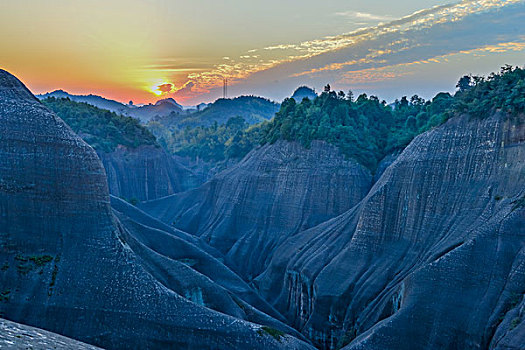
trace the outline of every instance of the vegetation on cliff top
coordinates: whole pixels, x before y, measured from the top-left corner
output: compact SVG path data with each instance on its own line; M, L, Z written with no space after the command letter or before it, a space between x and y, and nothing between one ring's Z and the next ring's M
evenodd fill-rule
M474 76L468 75L461 78L457 85L458 91L455 96L453 107L454 112L465 113L479 117L485 117L498 110L508 114L517 114L525 112L525 69L508 65L502 67L500 73L492 73L487 77Z
M111 152L119 145L135 148L142 145L156 145L156 140L152 133L136 119L131 117L122 116L110 111L98 108L87 103L75 102L67 98L59 98L49 97L41 101L44 105L53 111L90 145L96 149L106 152Z
M337 93L328 89L312 101L305 99L298 105L293 99L287 99L283 102L280 110L266 127L261 143L273 143L279 139L299 142L306 147L310 147L312 140L322 140L337 146L343 154L357 161L373 171L380 160L388 154L404 147L418 134L444 121L444 113L454 99L448 93L440 93L431 101L426 102L416 95L409 100L405 97L395 102L393 107L388 105L374 96L360 95L355 101L351 93L347 95L342 92Z
M230 100L220 99L204 110L185 116L178 115L173 117L184 120L174 121L167 117L149 123L146 128L133 118L125 117L85 104L62 99L48 98L42 102L53 110L90 144L96 148L109 152L119 144L134 147L144 144L155 144L155 135L159 143L172 154L212 162L218 162L241 158L258 145L275 142L280 139L299 142L308 148L313 140L321 140L337 146L345 156L354 159L373 171L384 156L403 149L417 135L444 122L453 115L469 114L475 117L484 117L497 110L514 115L525 112L525 69L504 66L499 73L493 73L486 78L474 76L463 76L457 84L458 91L453 96L448 93L440 93L428 102L416 95L410 98L404 97L390 105L374 96L361 95L355 98L351 92L347 93L331 91L329 87L322 93L313 99L304 98L300 103L291 98L285 99L273 119L254 125L249 125L260 118L266 118L277 109L277 104L265 99L245 96ZM214 121L209 123L202 123L204 119Z
M250 126L243 117L231 117L225 124L219 124L216 122L209 126L199 126L192 128L188 126L182 129L175 128L172 132L158 123L152 122L148 124L149 129L156 135L159 142L163 147L173 154L194 159L198 158L210 162L218 162L234 158L242 158L260 142L262 130L260 126Z
M468 114L474 117L485 117L495 111L500 110L508 114L517 114L525 112L525 70L517 67L504 66L499 73L493 73L486 78L473 76L464 76L459 80L457 93L453 96L447 93L439 93L429 102L415 95L409 100L405 97L390 106L376 97L363 94L354 100L352 94L337 93L329 88L313 101L305 99L298 105L293 99L287 99L282 103L280 111L276 115L265 127L261 143L272 143L280 139L299 142L308 148L312 140L323 140L338 147L344 155L354 159L373 171L381 159L388 154L404 148L417 135L444 122L453 115Z

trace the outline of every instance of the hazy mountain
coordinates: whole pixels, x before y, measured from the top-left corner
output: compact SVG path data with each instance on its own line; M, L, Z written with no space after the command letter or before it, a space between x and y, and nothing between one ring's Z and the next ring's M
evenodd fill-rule
M241 96L233 99L219 99L203 108L203 104L199 105L200 109L187 114L178 114L174 113L164 117L155 118L154 120L170 128L176 127L197 126L208 126L216 122L219 124L225 124L230 118L239 116L243 117L248 124L254 124L272 118L279 108L279 104L264 98L255 96Z
M166 116L172 113L177 114L183 112L183 107L172 98L162 99L153 104L149 104L140 106L125 104L96 95L78 95L70 94L62 90L57 90L46 94L36 95L40 99L44 99L48 97L63 98L68 98L73 101L78 102L82 102L120 114L133 117L145 122L157 116Z
M49 97L62 98L68 98L73 101L78 102L83 102L104 109L120 114L129 115L128 111L130 108L129 106L122 103L99 96L91 94L87 95L77 95L71 94L63 90L57 90L39 95L35 95L40 99L44 99Z
M307 98L311 100L315 99L315 97L317 97L315 90L306 86L302 86L296 89L291 97L292 98L298 103L299 103L305 98Z

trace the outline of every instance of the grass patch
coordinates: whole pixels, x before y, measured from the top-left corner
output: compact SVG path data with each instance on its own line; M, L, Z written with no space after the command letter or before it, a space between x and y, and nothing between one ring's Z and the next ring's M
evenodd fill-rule
M26 263L22 262L17 265L17 270L19 274L25 275L31 271L33 270L33 265L29 263Z
M260 335L263 336L266 334L270 335L271 336L278 341L281 342L281 338L285 335L285 333L281 331L270 327L264 326L263 326L256 332Z
M27 262L28 260L28 258L24 256L21 255L17 255L15 258L15 260L22 262Z
M520 302L522 298L522 295L519 293L513 292L510 296L510 300L509 305L510 309L512 309L516 307Z
M10 290L4 290L4 291L0 293L0 302L5 302L9 301Z
M137 206L138 205L140 201L135 197L131 197L133 198L126 199L127 202L134 206Z
M38 267L44 266L46 264L52 261L53 259L53 257L48 255L42 255L40 256L32 256L28 259L31 261Z
M52 273L52 277L50 283L49 282L48 296L51 296L52 294L54 285L55 285L58 272L58 264L60 260L60 255L55 258L55 262Z
M521 322L521 318L519 317L517 317L513 319L510 324L510 328L508 329L512 330L516 328L519 324Z
M24 275L36 268L42 267L47 264L53 261L53 257L48 255L29 256L24 256L19 254L14 259L18 261L17 268L18 273Z

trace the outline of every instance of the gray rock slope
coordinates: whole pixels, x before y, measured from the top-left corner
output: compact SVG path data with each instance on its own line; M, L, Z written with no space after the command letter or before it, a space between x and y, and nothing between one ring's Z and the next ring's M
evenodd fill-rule
M39 103L21 82L7 72L0 70L0 247L0 315L10 320L38 327L106 348L187 348L191 349L308 348L307 344L276 330L213 310L205 304L233 313L234 307L223 306L217 301L202 299L176 293L182 289L172 280L171 271L182 271L182 265L171 257L147 252L156 242L148 240L153 234L135 228L111 208L105 172L95 152L77 136L61 120ZM245 307L245 301L258 296L240 289L238 309L250 315L244 318L258 319L282 328L280 322L253 308ZM226 279L234 280L235 276L225 271L222 278L216 277L216 285L227 285ZM214 294L227 300L238 294L218 291ZM204 290L212 287L191 280L191 287L200 286ZM198 268L187 274L196 276ZM141 257L136 253L141 250L146 251ZM162 258L167 262L156 265ZM246 288L240 280L237 285ZM186 259L186 267L192 263Z
M362 202L344 214L289 239L276 250L268 269L256 279L262 295L287 317L288 322L322 348L369 349L471 349L485 348L523 349L524 340L523 295L525 288L525 125L523 116L510 118L497 114L485 120L463 117L453 118L442 126L417 137L387 169Z
M185 233L167 227L136 208L117 198L112 197L112 205L115 213L125 228L122 238L130 248L134 251L148 271L167 288L195 303L234 317L261 324L288 334L305 339L300 333L284 324L285 319L238 276L220 262L221 254L198 239L192 238L187 238Z
M199 179L193 173L171 157L162 148L149 145L144 145L134 149L121 146L109 154L102 151L97 152L104 166L107 176L110 194L129 200L134 198L140 201L156 199L197 187L200 183Z
M67 350L73 349L80 350L96 350L100 348L83 343L57 334L33 327L9 321L4 319L0 319L0 349L27 349L42 350L46 349Z
M525 116L511 117L497 113L486 120L466 116L453 118L443 125L418 137L399 155L393 155L384 161L371 189L370 175L355 165L349 166L324 144L317 144L307 151L294 144L280 143L254 151L243 161L197 189L143 204L142 208L166 223L198 236L226 255L226 262L258 288L261 296L286 317L288 324L300 331L320 348L371 349L475 349L479 348L522 349L524 342L523 294L525 290Z
M219 174L210 181L196 189L157 200L139 204L142 209L164 222L181 230L200 237L225 255L226 263L248 280L262 272L276 249L286 238L344 212L358 203L368 192L372 180L370 172L354 161L345 159L333 146L320 142L314 142L308 151L297 143L279 142L273 145L267 145L253 151L241 162Z

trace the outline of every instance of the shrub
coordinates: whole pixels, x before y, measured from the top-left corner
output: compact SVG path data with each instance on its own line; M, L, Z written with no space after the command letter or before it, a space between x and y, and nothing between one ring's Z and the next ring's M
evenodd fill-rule
M264 326L262 326L257 332L258 334L262 336L265 333L271 336L280 342L281 341L281 337L285 335L285 333L281 331L270 327Z
M33 256L28 259L31 261L38 267L44 266L46 264L52 261L53 259L53 257L48 255L43 255L39 256Z

